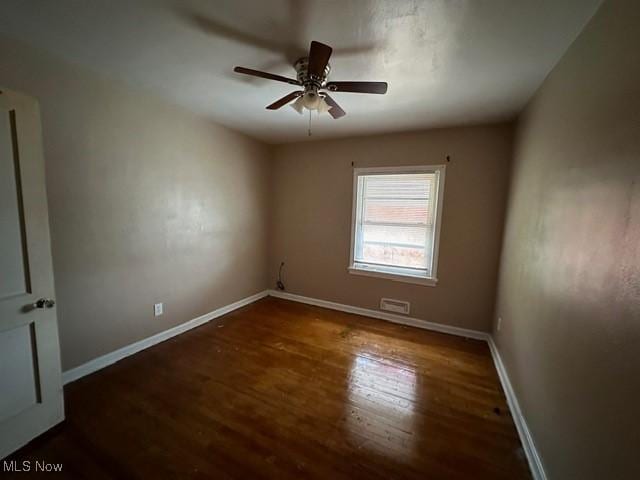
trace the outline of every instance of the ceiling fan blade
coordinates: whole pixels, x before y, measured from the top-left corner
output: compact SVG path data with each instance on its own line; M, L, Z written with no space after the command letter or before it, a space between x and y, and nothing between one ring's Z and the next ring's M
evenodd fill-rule
M266 107L266 109L274 110L278 109L304 94L304 91L296 91L289 94Z
M263 78L267 79L274 80L286 83L293 85L301 85L297 80L274 74L257 70L237 66L234 68L234 72Z
M310 75L314 75L321 78L327 65L333 49L329 46L316 41L312 41L310 46L308 66L308 72Z
M329 113L334 119L340 118L346 115L346 112L327 94L325 94L324 97L325 102L330 106Z
M340 81L336 82L328 82L326 86L327 89L333 92L346 92L359 93L382 94L386 94L388 86L386 82L363 82Z

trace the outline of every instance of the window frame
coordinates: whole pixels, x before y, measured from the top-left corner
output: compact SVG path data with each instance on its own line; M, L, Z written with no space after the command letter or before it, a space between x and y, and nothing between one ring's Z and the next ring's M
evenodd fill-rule
M439 246L443 205L446 165L422 165L418 166L380 167L353 168L353 177L352 209L351 228L350 257L348 271L351 274L382 278L402 282L430 286L436 286L438 281L437 274ZM433 173L437 174L434 217L435 221L434 229L432 262L430 275L413 274L410 268L387 266L364 266L355 262L355 251L358 196L358 180L360 176L373 175L408 174L412 173Z

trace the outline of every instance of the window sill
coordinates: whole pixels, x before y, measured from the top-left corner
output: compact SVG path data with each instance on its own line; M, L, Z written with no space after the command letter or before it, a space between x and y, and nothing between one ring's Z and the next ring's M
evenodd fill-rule
M389 280L426 286L437 286L437 280L438 279L424 276L418 276L395 273L369 268L366 269L353 266L349 266L348 270L350 274L375 277L380 278L389 279Z

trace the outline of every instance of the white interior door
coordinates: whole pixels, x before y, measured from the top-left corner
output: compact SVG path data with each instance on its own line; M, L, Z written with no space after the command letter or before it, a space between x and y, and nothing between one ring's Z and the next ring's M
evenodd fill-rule
M64 418L59 346L51 254L39 110L37 103L33 98L0 88L0 459L4 457L59 422Z

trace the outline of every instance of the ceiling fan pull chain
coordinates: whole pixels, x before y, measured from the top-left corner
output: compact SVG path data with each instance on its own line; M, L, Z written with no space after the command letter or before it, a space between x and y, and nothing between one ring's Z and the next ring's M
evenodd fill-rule
M309 111L309 121L308 132L308 136L310 136L312 135L311 130L311 119L312 117L311 110L307 110Z

